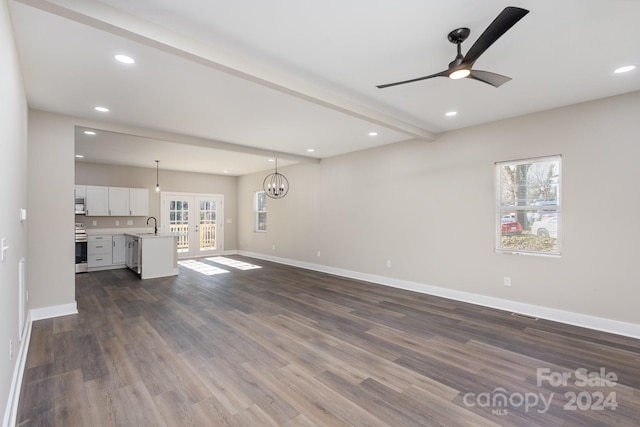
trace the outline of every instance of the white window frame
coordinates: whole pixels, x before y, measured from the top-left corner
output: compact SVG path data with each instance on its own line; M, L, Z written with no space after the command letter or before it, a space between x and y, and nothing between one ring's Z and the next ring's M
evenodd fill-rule
M261 190L254 193L254 232L259 233L267 233L267 196L265 191ZM264 198L264 210L260 210L259 201L259 195L262 194ZM262 230L260 227L260 215L263 214L265 218L264 223L264 227Z
M562 155L557 155L499 162L495 162L496 184L496 215L495 246L496 252L556 257L561 256L562 228ZM553 176L549 176L541 187L550 187L549 192L554 197L546 200L530 196L528 189L525 200L516 200L514 204L505 204L503 198L503 167L508 166L516 167L521 165L547 163L557 161L558 169ZM555 224L555 232L550 237L556 239L554 250L537 250L524 247L510 247L504 245L502 225L504 216L515 215L515 219L520 222L519 218L527 217L521 235L523 239L532 238L531 232L537 230L542 235L541 229L543 224L539 223L537 227L533 225L545 215L548 221Z

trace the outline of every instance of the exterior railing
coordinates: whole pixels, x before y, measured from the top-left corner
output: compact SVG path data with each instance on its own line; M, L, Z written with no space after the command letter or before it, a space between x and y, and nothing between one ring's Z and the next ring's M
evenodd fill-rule
M199 224L199 250L211 250L216 248L216 224ZM189 228L188 224L169 224L169 231L179 233L177 248L177 252L188 252L189 248Z

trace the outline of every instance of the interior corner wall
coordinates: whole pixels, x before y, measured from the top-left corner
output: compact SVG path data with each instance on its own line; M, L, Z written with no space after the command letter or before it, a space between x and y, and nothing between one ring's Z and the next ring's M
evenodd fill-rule
M69 118L32 109L29 113L28 174L28 214L29 218L28 241L28 266L30 301L30 309L35 309L75 304L75 264L74 219L71 209L74 199L74 122Z
M0 198L2 206L0 210L0 236L8 248L5 253L5 259L0 262L0 346L4 349L0 358L0 421L7 421L10 409L8 402L21 339L19 332L19 263L22 258L27 259L27 224L20 220L20 208L27 208L27 103L8 11L7 0L0 0L0 184ZM13 345L13 354L10 361L7 353L10 341Z
M638 214L640 207L639 181L640 135L640 92L613 97L459 130L442 135L434 142L409 141L324 159L317 165L298 165L280 169L290 181L290 192L284 199L267 201L268 232L254 233L253 192L260 190L264 173L241 177L238 184L239 248L244 252L399 280L588 316L640 325L640 287ZM500 254L495 251L495 162L562 154L562 257ZM511 277L512 287L503 286L503 276Z

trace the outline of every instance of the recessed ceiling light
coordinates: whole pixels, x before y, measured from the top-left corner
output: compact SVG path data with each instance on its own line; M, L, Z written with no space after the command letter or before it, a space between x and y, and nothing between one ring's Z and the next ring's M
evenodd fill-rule
M371 133L370 131L368 135L372 137L374 137L378 135L378 132L372 131Z
M224 174L228 174L230 172L228 170L224 170L223 172Z
M274 162L276 160L272 158L267 160L270 162Z
M122 54L118 54L114 55L114 57L116 60L124 64L131 64L135 63L135 61L132 57Z
M76 154L75 157L78 158L84 158L84 156L80 154Z
M624 66L619 68L614 71L614 73L619 74L628 72L633 70L637 67L634 65L627 65L629 66Z
M316 150L312 148L310 148L306 150L308 151L306 152L312 153Z
M446 113L445 112L445 116L450 117L456 116L458 114L457 111L450 111Z
M85 129L84 134L89 135L96 135L96 132L94 131L86 130Z
M95 110L99 112L109 112L109 109L105 107L101 106L95 106L94 109Z

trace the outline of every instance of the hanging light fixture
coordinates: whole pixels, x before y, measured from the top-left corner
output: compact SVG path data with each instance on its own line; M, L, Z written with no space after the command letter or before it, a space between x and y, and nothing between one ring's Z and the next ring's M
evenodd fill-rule
M275 172L269 175L264 179L263 184L263 188L266 194L271 198L278 199L284 197L288 193L289 187L289 183L286 177L277 171L277 157L275 160Z
M155 191L158 192L160 191L159 182L159 160L155 160L156 164L156 186Z

